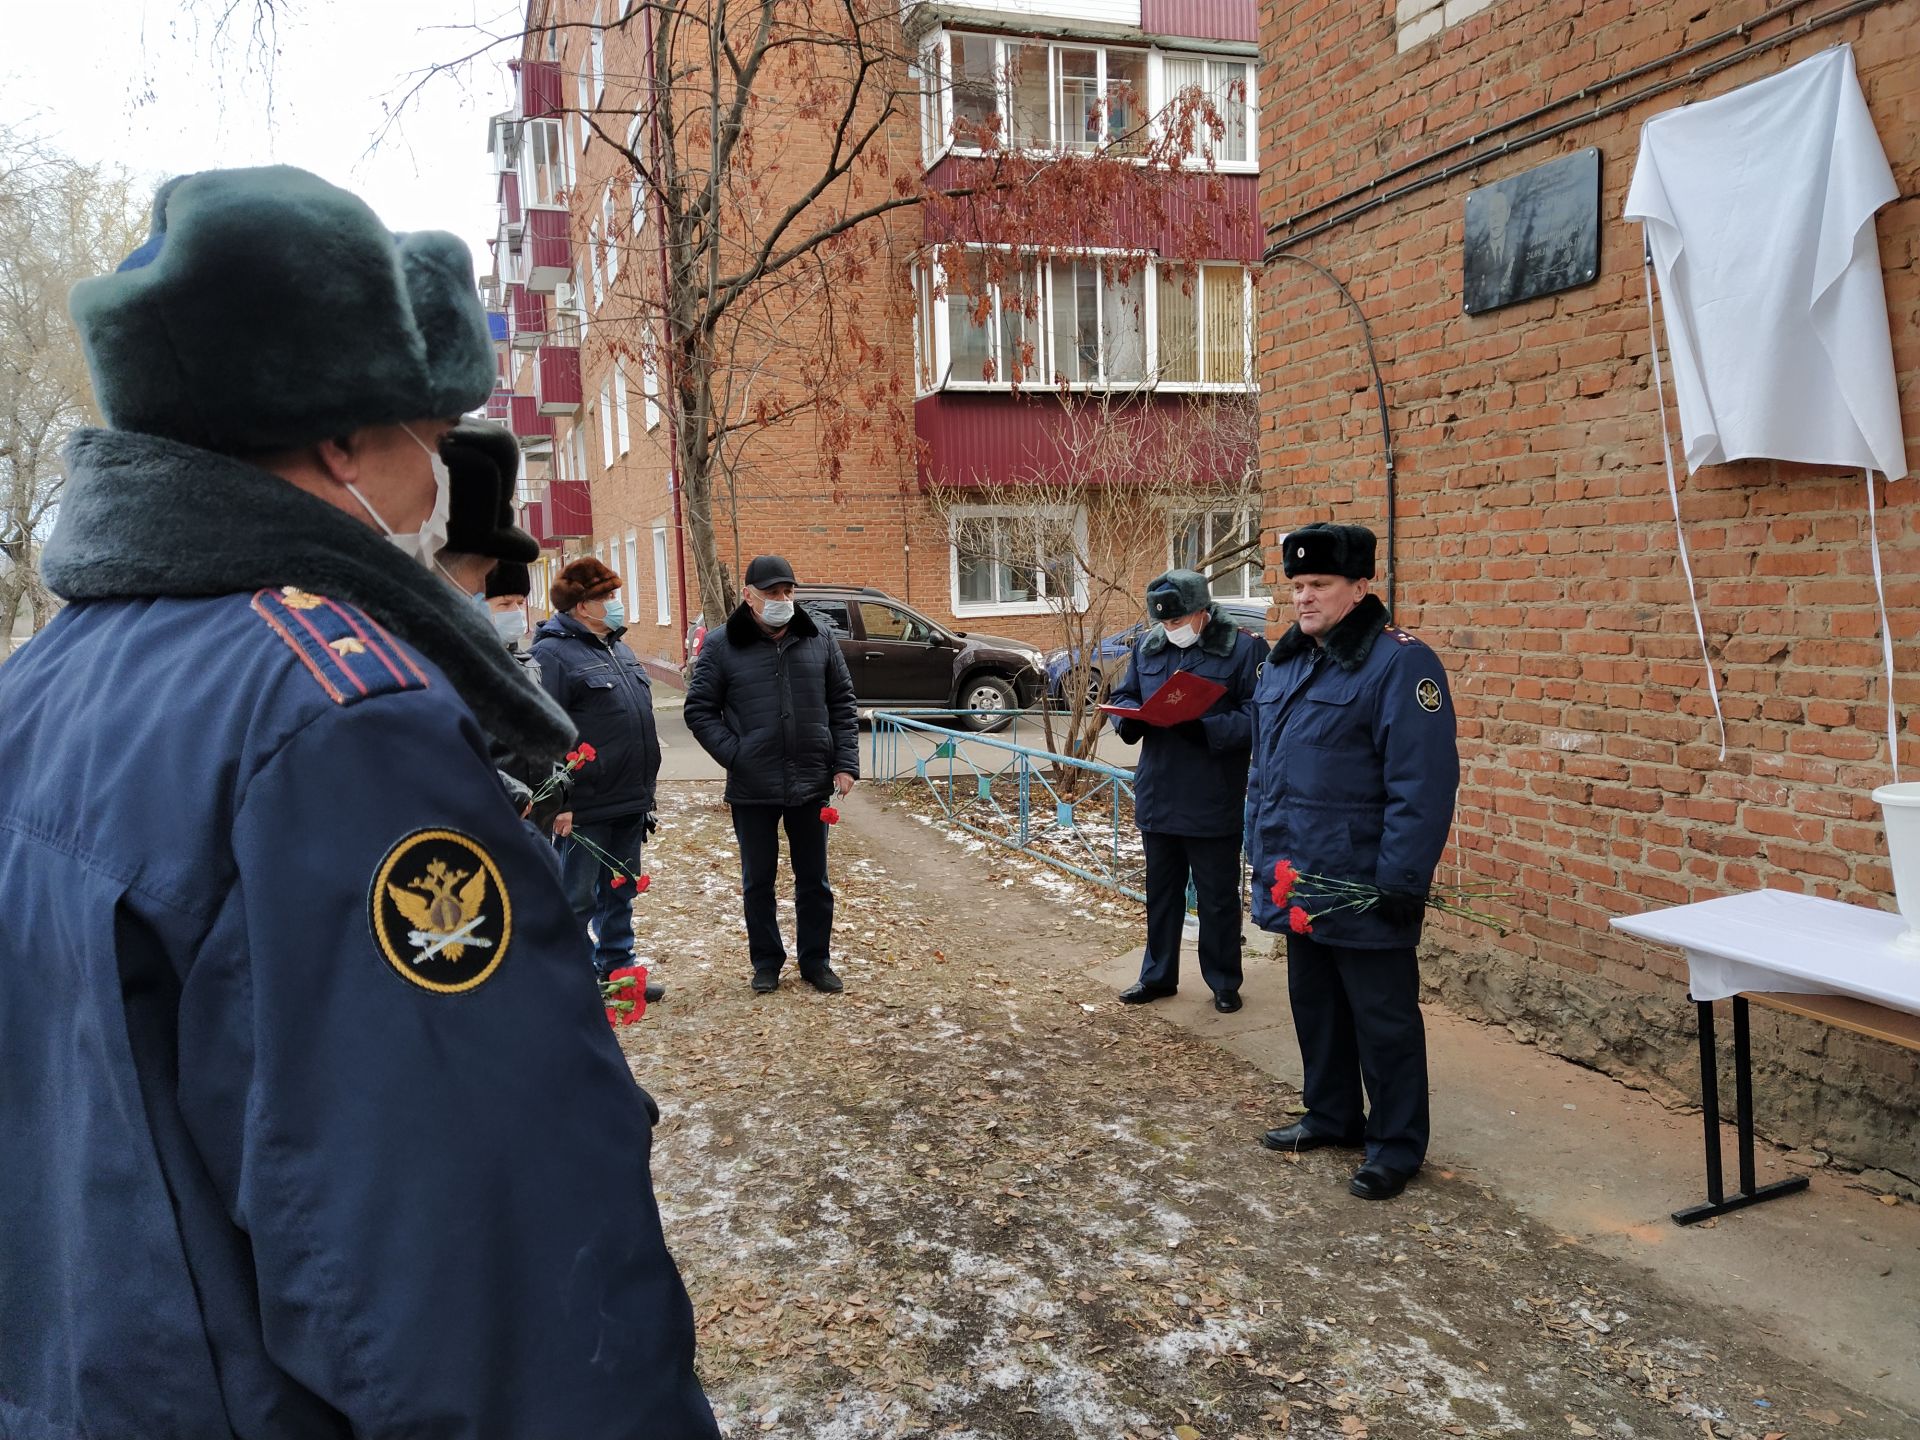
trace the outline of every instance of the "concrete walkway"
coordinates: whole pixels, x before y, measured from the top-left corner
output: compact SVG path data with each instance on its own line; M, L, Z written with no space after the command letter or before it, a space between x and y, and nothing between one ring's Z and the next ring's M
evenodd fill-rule
M1845 1173L1813 1170L1811 1191L1691 1227L1677 1227L1668 1214L1705 1196L1699 1114L1669 1111L1650 1096L1430 1004L1426 1007L1434 1135L1429 1167L1474 1178L1573 1242L1643 1268L1680 1297L1726 1306L1750 1318L1756 1341L1920 1416L1920 1206L1887 1204L1848 1183ZM1188 956L1186 983L1178 996L1151 1006L1153 1015L1222 1047L1296 1088L1302 1080L1287 998L1285 961L1263 934L1247 956L1243 1011L1218 1015ZM1138 978L1137 949L1091 968L1090 990L1114 992ZM1757 1163L1761 1183L1810 1169L1800 1154L1762 1144ZM1729 1180L1735 1175L1733 1128L1723 1127L1722 1147Z

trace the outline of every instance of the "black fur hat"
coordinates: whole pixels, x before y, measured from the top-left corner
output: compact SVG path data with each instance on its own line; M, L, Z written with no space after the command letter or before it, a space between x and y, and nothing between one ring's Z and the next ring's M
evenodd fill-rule
M1205 574L1189 569L1173 569L1149 582L1145 592L1149 616L1157 621L1168 621L1207 610L1211 603L1210 584Z
M1376 536L1365 526L1316 522L1291 531L1285 536L1281 545L1283 572L1289 578L1301 574L1334 575L1349 579L1371 578L1375 575Z
M538 559L538 541L515 525L512 501L521 452L514 436L500 426L467 419L442 436L438 449L449 470L451 489L446 546L453 551L524 563Z
M478 406L495 386L495 360L467 246L450 232L392 234L361 199L301 169L276 167L204 171L170 180L156 193L150 237L112 273L76 284L68 305L84 347L101 413L112 428L161 436L225 453L244 454L298 447L372 425L457 416Z

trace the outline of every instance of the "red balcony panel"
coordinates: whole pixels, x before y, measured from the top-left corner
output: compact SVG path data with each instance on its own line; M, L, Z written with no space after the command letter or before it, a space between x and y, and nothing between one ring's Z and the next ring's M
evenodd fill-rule
M1151 35L1179 36L1251 43L1258 41L1258 18L1256 0L1141 0L1141 29Z
M498 199L505 222L510 226L516 226L522 223L523 217L517 172L510 170L500 173Z
M557 63L520 60L509 64L518 74L521 117L529 119L548 118L564 110L564 90L561 68Z
M505 424L511 417L511 402L514 397L508 391L496 390L489 397L486 405L485 416L488 421Z
M511 397L511 412L510 427L515 435L523 440L544 437L550 439L554 436L555 426L551 417L540 414L537 396L516 394Z
M1175 176L1164 192L1157 217L1144 197L1132 206L1119 206L1115 223L1096 230L1072 215L1062 215L1056 225L1036 224L1035 242L1067 249L1084 247L1146 251L1183 258L1202 258L1260 263L1265 250L1258 212L1258 175L1197 171ZM960 188L977 178L987 162L971 157L947 155L928 171L929 188ZM923 238L932 245L973 238L959 230L946 231L932 211L923 209ZM1205 256L1190 254L1197 244ZM1141 186L1149 180L1142 170Z
M590 488L586 481L556 479L550 482L547 505L551 535L558 539L590 537L593 532L592 506Z
M535 392L542 416L570 416L579 409L583 398L579 351L575 346L543 345L536 352Z
M534 207L527 210L524 243L529 269L526 283L529 289L538 292L550 292L572 272L570 218L565 210Z
M1226 420L1215 426L1196 416L1185 395L1152 396L1103 409L1096 404L1070 410L1053 393L945 393L920 398L914 408L916 435L920 442L922 485L964 486L1061 483L1123 483L1154 471L1158 456L1171 444L1225 480L1242 473L1251 460L1251 429L1243 436ZM1124 452L1118 468L1091 468L1086 456ZM1115 426L1125 443L1115 446L1111 436L1095 436L1090 427Z
M508 304L511 323L511 344L522 349L535 348L543 342L548 328L547 297L520 284L513 284L508 287Z

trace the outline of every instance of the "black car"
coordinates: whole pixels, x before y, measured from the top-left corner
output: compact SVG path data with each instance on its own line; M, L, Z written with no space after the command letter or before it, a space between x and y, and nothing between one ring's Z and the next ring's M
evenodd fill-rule
M797 585L795 597L822 627L837 635L851 671L856 697L861 707L930 707L972 711L1025 709L1036 701L1042 681L1040 650L1016 639L946 629L878 588L815 584ZM967 716L963 722L975 730L996 730L1008 723L1008 716Z

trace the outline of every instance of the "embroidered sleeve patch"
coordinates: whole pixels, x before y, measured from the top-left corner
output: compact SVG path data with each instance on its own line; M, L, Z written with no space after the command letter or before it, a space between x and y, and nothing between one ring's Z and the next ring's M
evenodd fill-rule
M406 835L389 851L376 870L369 892L370 924L376 944L386 963L407 982L440 995L472 991L490 978L505 959L511 932L510 901L498 867L478 841L450 829L421 829Z
M256 592L251 607L293 652L331 700L344 705L373 695L427 687L427 677L392 636L368 615L354 607L290 586Z
M1437 712L1441 709L1442 699L1441 691L1437 682L1429 677L1419 681L1416 687L1415 696L1417 702L1424 711Z

